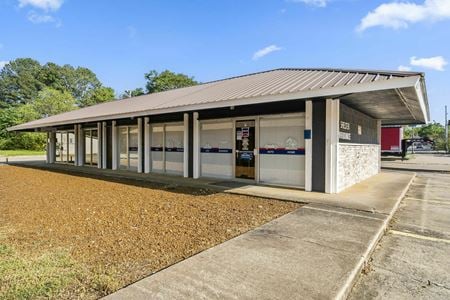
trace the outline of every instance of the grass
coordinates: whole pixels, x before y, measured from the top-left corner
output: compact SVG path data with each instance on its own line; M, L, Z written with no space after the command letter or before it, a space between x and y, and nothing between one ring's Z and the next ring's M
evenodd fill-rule
M46 252L38 256L28 256L18 252L11 246L7 244L0 244L0 299L25 299L48 298L55 298L64 289L68 286L76 282L82 273L81 269L77 265L67 252L63 250L55 250Z
M0 150L0 156L19 156L36 155L45 155L45 151L26 150Z

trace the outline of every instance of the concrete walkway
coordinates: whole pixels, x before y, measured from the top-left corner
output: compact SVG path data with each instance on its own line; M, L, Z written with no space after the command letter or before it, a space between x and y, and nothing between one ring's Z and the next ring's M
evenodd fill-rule
M409 159L402 161L400 157L382 157L382 169L397 170L409 171L420 172L435 172L450 173L450 154L444 154L422 153L414 153L416 154L411 154Z
M370 271L360 277L359 281L352 292L350 299L450 299L450 198L448 185L450 181L450 174L438 174L422 173L417 176L393 219L388 232L382 239L377 249L373 255Z
M307 192L300 190L282 188L253 185L242 186L237 188L228 189L224 192L253 196L298 202L323 204L333 206L371 212L378 212L384 214L389 214L394 208L395 201L392 199L398 199L401 195L403 191L403 187L407 185L411 179L411 175L395 173L397 172L386 171L378 174L337 194L328 194L313 192Z
M413 174L382 173L375 181L379 184L378 188L367 188L372 182L366 182L349 189L343 196L336 195L332 198L324 197L329 203L312 203L242 235L207 250L139 281L105 298L108 299L290 299L294 298L313 299L346 298L353 284L378 241L382 236L391 217L413 178ZM364 211L347 208L347 202L352 202L351 206L365 207ZM370 205L363 206L364 200L372 201ZM390 183L386 188L381 185ZM309 202L310 198L302 201Z

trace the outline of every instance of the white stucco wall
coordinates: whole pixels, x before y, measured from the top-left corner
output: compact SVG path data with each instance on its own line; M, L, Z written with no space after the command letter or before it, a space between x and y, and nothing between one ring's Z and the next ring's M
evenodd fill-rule
M360 182L374 175L378 174L379 168L380 146L376 144L354 144L338 143L338 165L337 188L339 192L352 185Z

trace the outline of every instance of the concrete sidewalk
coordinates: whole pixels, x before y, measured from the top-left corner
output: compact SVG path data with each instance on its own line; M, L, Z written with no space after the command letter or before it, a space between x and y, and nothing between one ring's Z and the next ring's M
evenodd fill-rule
M337 194L329 204L317 203L309 204L291 213L281 217L258 228L205 251L139 281L105 298L108 299L184 299L188 298L201 299L283 299L302 298L306 299L329 298L343 299L347 296L360 272L383 233L391 217L413 178L414 174L403 174L383 173L389 180L383 181L382 176L377 179L381 182L390 182L388 189L364 189L366 182L351 189L340 198ZM345 202L353 199L353 203L362 203L366 198L373 202L369 207L379 210L370 212L335 206L339 204L346 207Z
M370 265L370 271L360 276L359 282L352 291L350 299L450 299L450 259L450 198L448 186L450 175L446 174L438 174L422 173L417 176L392 221L388 232L382 239L373 255L373 260Z
M386 171L380 173L337 194L329 194L313 192L306 192L301 190L282 188L254 185L247 185L235 188L225 190L225 192L243 195L253 196L298 202L323 204L333 206L371 212L378 212L384 214L389 214L394 208L395 201L392 199L398 199L401 195L403 191L402 187L406 186L411 181L411 175L398 173L390 171Z

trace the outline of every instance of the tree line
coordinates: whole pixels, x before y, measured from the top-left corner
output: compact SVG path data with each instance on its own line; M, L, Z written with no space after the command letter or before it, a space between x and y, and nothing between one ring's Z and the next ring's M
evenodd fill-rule
M45 149L46 139L45 134L29 133L13 133L5 131L8 127L61 113L117 99L115 92L111 87L104 86L93 71L84 67L74 67L67 64L62 66L51 62L42 65L36 60L29 58L18 58L5 65L0 71L0 150L18 149L41 150ZM138 88L131 90L126 90L119 98L123 99L167 90L175 88L191 86L197 84L194 78L180 73L176 73L166 70L160 73L153 70L144 75L147 82L145 88Z
M418 137L432 139L430 140L434 141L435 150L445 150L446 148L445 126L437 122L434 121L426 125L423 125L415 127L411 127L409 126L404 129L404 138L413 138Z

